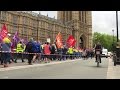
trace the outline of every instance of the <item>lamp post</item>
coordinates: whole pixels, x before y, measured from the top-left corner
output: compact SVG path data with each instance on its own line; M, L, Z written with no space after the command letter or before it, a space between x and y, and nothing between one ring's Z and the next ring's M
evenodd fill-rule
M114 43L114 30L112 30L113 34L113 45Z
M119 39L118 36L119 38L118 33L118 11L116 11L116 23L117 35L117 41L118 43Z
M114 52L114 30L112 30L113 34L113 45L112 43L113 50Z

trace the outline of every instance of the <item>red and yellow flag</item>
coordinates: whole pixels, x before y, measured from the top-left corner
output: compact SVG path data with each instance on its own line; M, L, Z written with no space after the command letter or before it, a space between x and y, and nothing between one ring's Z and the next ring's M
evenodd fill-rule
M62 40L62 36L60 32L59 32L57 36L56 37L56 42L57 48L62 48L63 46Z

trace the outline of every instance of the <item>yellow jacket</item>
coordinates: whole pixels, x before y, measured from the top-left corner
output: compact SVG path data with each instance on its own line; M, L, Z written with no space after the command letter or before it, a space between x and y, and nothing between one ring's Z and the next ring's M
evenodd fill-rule
M68 51L69 54L73 54L73 48L69 48Z
M24 46L20 43L17 44L16 52L23 52L25 48L26 47L22 47Z

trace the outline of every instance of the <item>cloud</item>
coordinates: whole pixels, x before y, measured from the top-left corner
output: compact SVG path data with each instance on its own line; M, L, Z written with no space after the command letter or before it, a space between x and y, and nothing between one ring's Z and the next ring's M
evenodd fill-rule
M113 34L112 33L113 28L115 31L116 27L116 19L115 14L116 16L115 11L93 11L92 14L92 18L93 32L97 32L109 34Z

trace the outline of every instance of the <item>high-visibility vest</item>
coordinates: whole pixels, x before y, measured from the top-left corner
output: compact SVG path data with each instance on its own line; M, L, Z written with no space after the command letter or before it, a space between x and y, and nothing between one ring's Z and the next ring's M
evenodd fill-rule
M23 52L24 50L24 46L23 48L21 43L18 43L17 46L16 52Z
M69 54L73 54L73 48L69 48L68 50Z

